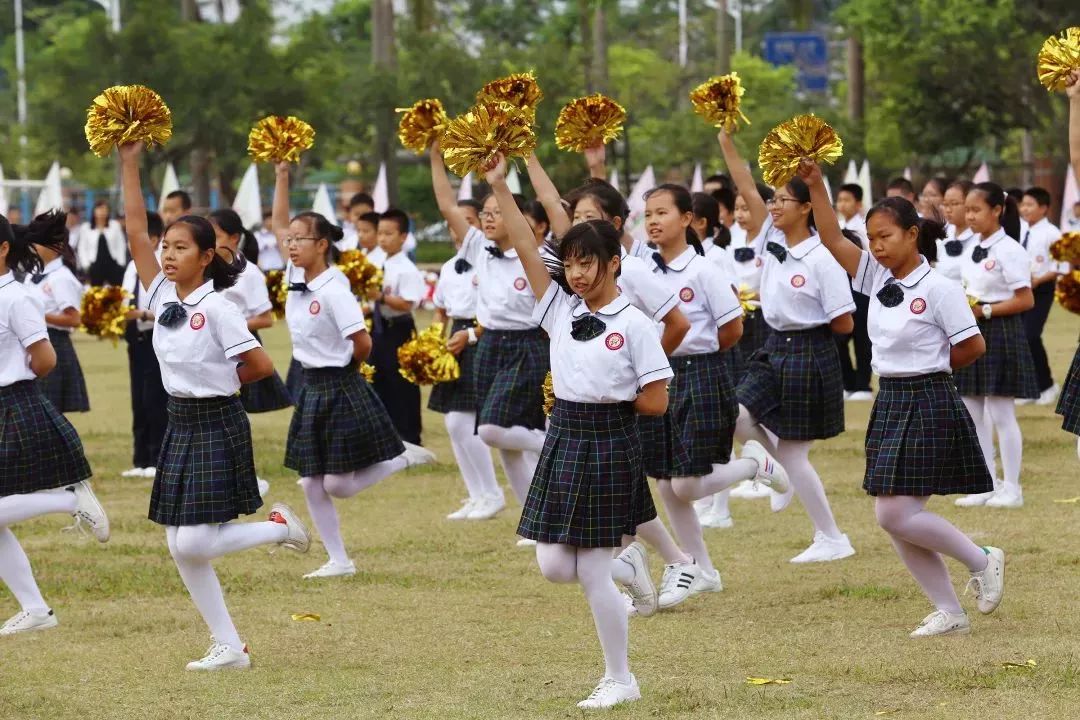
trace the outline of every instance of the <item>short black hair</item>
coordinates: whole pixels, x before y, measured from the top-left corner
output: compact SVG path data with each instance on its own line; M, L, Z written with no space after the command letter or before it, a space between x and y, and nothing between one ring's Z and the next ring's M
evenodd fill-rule
M366 205L374 208L374 201L371 195L361 192L353 195L349 200L348 207L350 209L358 205Z
M162 217L157 212L151 211L147 211L147 233L152 238L160 238L164 231L164 225Z
M397 223L400 234L406 234L409 232L410 222L408 215L403 211L392 207L380 215L379 221L386 220Z
M166 195L165 199L167 200L176 198L180 198L181 208L186 211L192 208L192 200L190 194L183 190L174 190Z
M736 189L734 182L728 174L718 173L708 176L703 182L703 184L718 184L723 188L734 192Z
M885 190L900 190L902 193L914 195L915 191L914 187L910 180L904 177L898 177L890 180Z
M725 186L713 191L710 194L729 214L734 212L735 200L735 192Z
M1005 194L1014 200L1018 203L1021 201L1025 193L1021 188L1017 187L1011 187L1006 189L1005 190Z
M366 222L377 228L380 218L380 214L375 212L369 212L362 215L356 220L359 222Z
M1050 194L1045 188L1034 186L1024 191L1024 196L1030 197L1036 201L1039 206L1048 207L1051 205L1051 198Z
M852 183L845 183L840 186L837 195L841 192L849 192L857 202L863 202L863 189L860 184Z
M457 207L468 207L474 209L478 215L483 209L483 204L478 200L471 198L457 200Z

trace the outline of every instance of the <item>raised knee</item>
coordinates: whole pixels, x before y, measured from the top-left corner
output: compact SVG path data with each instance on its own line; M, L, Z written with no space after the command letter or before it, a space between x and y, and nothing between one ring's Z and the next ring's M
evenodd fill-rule
M888 533L894 535L899 533L903 525L903 519L902 515L888 508L884 508L879 505L875 511L876 519L879 526Z
M577 576L575 568L561 565L549 565L541 564L540 569L544 578L550 582L563 584L576 582Z
M696 485L695 479L686 477L676 477L671 479L670 484L671 492L677 499L687 503L693 502L698 499L694 492Z
M208 540L206 533L200 532L194 528L180 527L177 531L170 545L170 550L174 558L182 560L201 560L208 558Z
M343 478L333 475L325 475L322 482L323 488L328 495L334 498L343 499L350 497L347 485Z
M503 433L500 427L493 425L480 425L477 430L478 435L485 444L492 447L499 447L502 443Z

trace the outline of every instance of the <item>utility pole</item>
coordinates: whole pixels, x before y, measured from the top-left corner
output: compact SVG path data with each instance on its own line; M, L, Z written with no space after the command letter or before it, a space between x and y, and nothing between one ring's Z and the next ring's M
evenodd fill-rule
M717 41L716 69L717 74L724 75L731 72L731 48L728 36L727 26L728 22L728 13L727 0L716 0L716 25L715 29Z
M397 205L397 170L394 128L394 110L397 92L396 75L396 50L393 0L374 0L372 4L372 33L373 65L378 78L378 94L376 116L376 144L380 161L385 164L389 200L391 205Z
M603 0L598 0L595 5L592 27L592 52L593 56L592 69L593 80L591 84L593 92L608 93L608 52L606 14Z

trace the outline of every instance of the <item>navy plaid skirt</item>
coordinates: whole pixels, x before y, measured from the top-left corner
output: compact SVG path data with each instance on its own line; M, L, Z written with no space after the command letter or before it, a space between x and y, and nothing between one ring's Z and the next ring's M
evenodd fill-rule
M369 383L360 375L356 366L351 364L342 368L313 368L304 370L304 384L296 403L288 434L284 465L304 477L355 472L402 455L405 448L384 406Z
M1065 380L1057 403L1056 412L1063 416L1062 426L1064 430L1080 436L1080 347L1078 347Z
M765 321L761 310L758 309L743 315L743 334L737 345L729 350L732 356L733 379L737 385L745 373L748 360L753 353L760 349L764 344L772 330Z
M46 399L35 381L22 381L0 388L0 497L34 492L68 486L90 477L91 471L85 456L80 438L74 428L55 406Z
M663 417L640 417L639 424L644 452L645 470L650 477L665 479L676 477L699 477L712 472L714 464L725 464L730 458L738 409L734 385L730 372L728 351L705 354L671 357L670 361L674 374L668 389L668 409Z
M917 496L984 493L993 490L993 484L980 447L973 421L947 372L937 374L897 378L881 378L865 440L866 464L863 487L867 494Z
M293 357L291 357L285 383L290 397L294 402L298 399L304 384L304 370L302 364Z
M541 456L528 493L518 528L518 535L541 542L564 544L577 547L620 547L624 535L635 535L637 526L657 516L645 475L635 413L632 403L584 403L556 400Z
M276 411L292 406L292 397L285 383L275 369L271 376L254 383L242 385L240 392L240 398L246 412L253 414ZM252 333L258 341L262 343L261 338L258 333Z
M844 409L843 386L838 353L832 333L828 325L812 329L790 332L772 331L761 349L748 359L747 370L738 387L738 400L758 422L782 439L802 441L831 438L844 431Z
M48 328L48 336L57 356L57 363L53 371L44 377L37 380L43 394L61 413L74 412L88 412L90 408L83 372L71 338L71 334L58 329Z
M257 485L249 420L237 395L225 397L199 398L182 398L171 396L168 403L168 425L163 440L151 497L149 519L164 526L184 526L227 522L241 516L254 513L262 504Z
M439 413L458 412L475 413L477 408L477 396L474 382L476 346L467 345L457 357L461 373L458 380L446 383L438 383L433 386L429 398L428 409ZM454 319L451 329L451 334L476 326L476 321L472 319Z
M543 430L546 426L543 408L543 382L550 368L549 341L545 332L538 328L521 331L498 331L485 329L476 348L474 363L474 385L477 396L477 426L487 424L506 428L517 426Z
M1026 337L1022 316L1018 314L1004 317L993 317L989 320L979 319L978 325L986 344L986 353L969 366L955 370L953 375L956 386L961 396L970 397L996 396L1033 399L1040 397L1034 367L1034 363Z

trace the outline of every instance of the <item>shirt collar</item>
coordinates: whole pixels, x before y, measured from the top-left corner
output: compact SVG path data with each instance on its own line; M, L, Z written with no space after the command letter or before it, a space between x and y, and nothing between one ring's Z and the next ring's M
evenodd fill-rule
M3 275L0 275L0 289L11 283L14 282L14 274L11 270L7 270L9 271Z
M333 271L336 266L331 265L325 270L313 279L308 285L309 290L312 291L319 290L330 282L334 276Z
M955 239L962 242L966 242L970 240L976 236L973 230L969 227L956 235Z
M63 265L63 260L60 256L52 260L43 266L42 274L47 274L58 269Z
M685 270L698 254L696 250L693 246L689 246L684 252L668 264L668 268L677 272Z
M986 249L990 248L1006 236L1004 229L999 227L998 231L997 231L988 238L982 239L980 242L980 246Z
M1029 225L1029 230L1035 230L1050 225L1049 219L1046 217L1044 217L1037 222L1037 223Z
M713 248L715 244L713 238L709 237L701 241L702 249L707 253Z
M819 236L815 234L799 243L793 247L789 247L787 252L796 259L801 261L812 251L821 245L821 241Z
M613 301L598 310L594 315L600 315L613 316L621 312L629 306L630 302L624 294L619 294ZM572 317L576 318L590 313L590 312L584 300L579 301L572 311Z
M386 256L385 264L396 264L400 263L400 259L405 256L403 251L400 251L391 256Z
M214 292L214 286L212 281L207 281L190 294L184 299L179 301L184 305L193 307L197 305L211 293Z
M931 269L930 264L924 256L920 255L921 264L903 279L897 279L893 276L894 281L906 288L912 289L928 275Z

